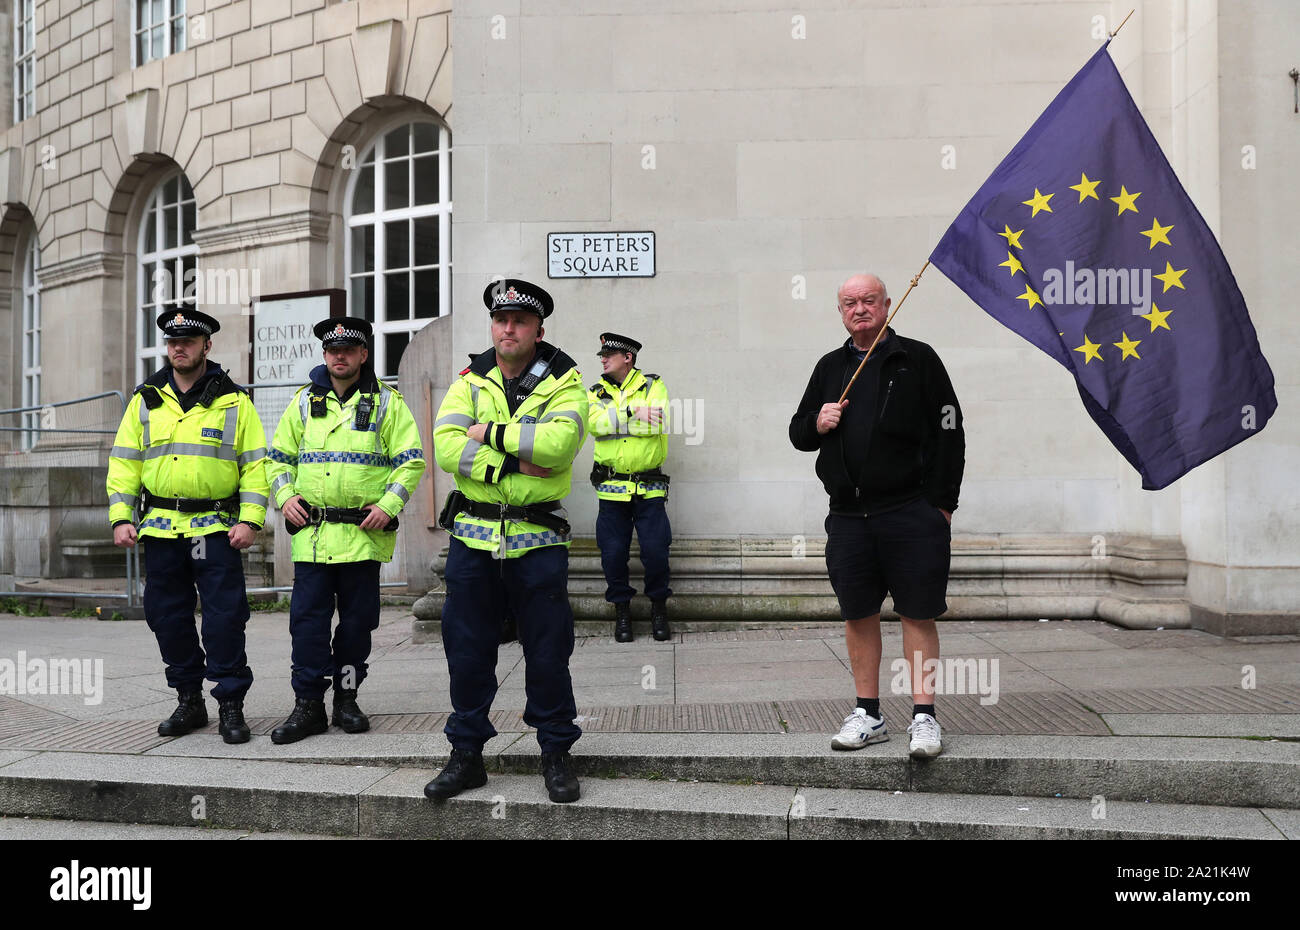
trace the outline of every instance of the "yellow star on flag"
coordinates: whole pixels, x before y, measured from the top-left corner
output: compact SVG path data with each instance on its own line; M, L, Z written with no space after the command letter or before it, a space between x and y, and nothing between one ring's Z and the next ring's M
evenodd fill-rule
M1006 238L1009 246L1016 248L1022 248L1019 238L1023 233L1024 229L1014 232L1011 231L1009 225L1004 224L1004 232L997 234Z
M1153 301L1151 313L1140 315L1140 317L1149 321L1151 327L1150 331L1153 332L1159 327L1172 331L1166 319L1173 310L1160 311Z
M1136 341L1130 340L1125 331L1122 335L1123 342L1112 343L1121 349L1123 353L1121 359L1122 360L1131 356L1140 359L1140 355L1136 352L1136 347L1140 344L1140 340Z
M1023 273L1024 269L1020 261L1009 251L1008 254L1008 260L1002 263L999 263L999 267L1008 267L1012 276L1019 272Z
M1174 228L1172 224L1167 226L1161 226L1158 222L1158 218L1153 218L1153 227L1149 230L1140 231L1139 233L1150 238L1149 250L1154 248L1155 245L1160 243L1172 245L1167 235L1170 230Z
M1095 358L1097 361L1103 361L1102 357L1099 352L1100 344L1091 342L1085 334L1085 340L1082 346L1074 348L1073 351L1082 352L1085 356L1085 365Z
M1048 204L1050 200L1055 194L1042 194L1036 187L1034 193L1034 197L1029 200L1023 201L1022 203L1032 208L1031 218L1036 217L1037 213L1042 211L1053 212Z
M1080 184L1070 186L1071 189L1079 192L1079 203L1081 203L1088 197L1099 200L1098 195L1094 192L1100 180L1089 180L1084 172Z
M1189 269L1174 270L1168 260L1166 263L1166 271L1162 274L1157 274L1153 276L1162 282L1164 286L1162 293L1167 292L1171 287L1185 288L1181 281L1181 276Z
M1117 215L1120 215L1127 210L1137 213L1138 212L1134 204L1138 196L1142 196L1140 192L1130 194L1124 185L1121 185L1121 195L1109 199L1118 204L1118 210Z
M1018 296L1016 299L1024 299L1028 301L1028 308L1031 309L1036 305L1044 304L1038 294L1026 283L1026 289L1024 294Z

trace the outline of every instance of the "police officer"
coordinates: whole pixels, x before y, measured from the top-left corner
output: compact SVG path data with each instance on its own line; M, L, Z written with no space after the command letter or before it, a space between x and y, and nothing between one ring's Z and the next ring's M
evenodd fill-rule
M298 390L280 420L269 452L268 478L291 535L295 577L290 609L294 709L284 724L272 731L272 743L291 743L329 729L323 699L328 685L333 684L333 724L352 734L369 729L369 721L356 702L359 687L366 677L372 631L379 627L379 566L393 557L398 514L414 490L426 466L418 429L401 393L379 382L368 362L372 325L361 318L330 318L317 323L313 332L322 341L325 363L312 370L309 384ZM337 602L339 621L331 649L330 632Z
M156 321L165 336L168 364L136 388L117 432L109 460L107 486L115 545L130 548L146 536L144 608L147 622L156 637L170 687L178 691L178 705L171 717L158 726L160 736L182 736L209 723L201 689L204 677L216 683L211 693L219 702L219 730L226 743L246 743L250 733L243 716L243 698L254 680L245 655L245 628L249 614L240 550L252 545L265 520L268 487L265 472L265 438L260 418L249 397L208 354L219 323L207 314L186 308L164 312ZM202 600L202 646L195 622L196 588Z
M487 717L498 686L495 674L501 620L513 615L526 661L526 723L537 729L545 785L552 802L575 802L581 792L567 751L580 736L568 664L574 643L574 622L567 595L569 525L560 503L570 490L571 465L584 437L588 401L574 360L543 339L543 320L554 310L551 296L542 288L520 279L507 279L486 288L482 298L491 315L492 348L476 356L449 389L435 421L434 442L438 467L455 475L456 489L449 497L439 522L452 534L445 572L447 594L442 616L442 635L449 669L452 712L444 730L453 749L445 769L424 788L429 799L441 800L486 783L482 746L497 733Z
M660 642L671 639L667 608L671 530L665 506L669 480L660 467L667 457L667 389L658 374L645 374L635 365L642 344L627 336L603 332L600 351L603 377L590 388L588 422L595 444L592 482L600 502L596 530L607 587L605 599L615 607L615 639L619 642L633 642L629 601L636 592L628 583L628 562L633 526L640 542L640 558L645 571L646 594L651 600L652 635Z

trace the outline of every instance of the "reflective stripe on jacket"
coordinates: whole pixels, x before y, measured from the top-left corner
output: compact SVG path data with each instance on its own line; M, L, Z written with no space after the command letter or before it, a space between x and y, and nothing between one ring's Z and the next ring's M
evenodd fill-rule
M224 380L210 406L197 403L184 411L171 383L167 366L138 387L124 414L109 457L107 483L110 522L135 521L143 487L156 497L218 500L239 494L238 520L260 527L264 524L269 489L265 472L265 435L258 413L246 392L234 385L215 363L209 362L209 372ZM214 511L189 513L153 506L136 525L141 536L189 537L227 530L230 524ZM151 411L145 401L146 391L162 401Z
M449 389L439 409L434 426L434 448L439 467L455 476L456 487L472 501L519 506L562 500L570 491L572 463L585 437L587 401L580 374L569 356L547 343L538 342L538 358L552 358L549 372L511 414L494 348L477 356ZM496 551L505 558L517 557L536 547L569 544L570 536L531 522L505 522L476 518L462 511L455 516L453 535L472 548ZM552 470L548 477L527 476L519 472L519 458ZM469 439L467 429L475 423L493 423L483 443Z
M634 367L620 386L603 379L589 389L588 425L594 441L594 459L597 464L609 466L616 472L632 474L662 466L667 456L668 411L669 397L663 381L657 374L646 375ZM627 501L635 494L647 498L666 497L668 482L650 479L636 484L628 480L608 479L595 486L600 499ZM642 407L658 407L664 412L664 419L657 427L629 415L629 407L633 411Z
M272 494L278 508L297 493L309 504L320 507L359 508L374 503L391 516L397 516L412 495L427 465L417 425L401 393L375 380L369 371L362 373L363 383L342 403L335 394L324 364L312 370L312 382L297 391L280 419L271 446L267 468ZM363 529L353 524L323 523L319 527L307 526L292 536L292 560L325 563L393 559L396 532ZM357 409L363 398L370 398L371 412L364 429L357 429ZM324 416L311 416L312 396L323 398Z

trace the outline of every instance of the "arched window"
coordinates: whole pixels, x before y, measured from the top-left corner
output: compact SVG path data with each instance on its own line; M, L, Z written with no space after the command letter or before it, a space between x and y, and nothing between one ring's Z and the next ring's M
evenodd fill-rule
M34 229L27 240L22 267L22 407L35 406L41 404L41 319L39 274L40 252ZM40 411L30 411L23 414L22 449L30 449L42 435L35 428L39 426Z
M184 173L176 172L162 179L149 198L141 219L138 253L136 342L137 356L137 384L159 370L166 356L166 350L156 323L157 318L165 309L196 309L193 286L186 299L186 287L194 279L198 249L193 239L195 219L195 195Z
M349 313L373 322L375 334L372 362L380 377L396 375L402 355L413 334L434 317L450 312L450 264L451 202L450 169L451 147L449 130L433 121L407 122L380 135L363 154L350 178L345 200L347 235L345 264L349 291Z

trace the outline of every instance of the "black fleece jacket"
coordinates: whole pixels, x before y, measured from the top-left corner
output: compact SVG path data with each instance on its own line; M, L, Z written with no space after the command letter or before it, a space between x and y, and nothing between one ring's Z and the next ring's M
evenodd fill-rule
M960 406L943 364L929 344L895 335L890 329L886 352L879 366L879 378L874 391L874 416L867 431L844 433L842 424L823 436L816 431L817 416L824 404L836 402L859 364L850 339L819 360L789 426L789 437L796 450L818 452L816 471L829 496L831 513L864 514L886 510L921 497L943 510L956 510L964 465L964 434ZM861 377L848 396L847 413L855 401L872 405L871 390L862 389ZM865 444L853 437L866 435Z

